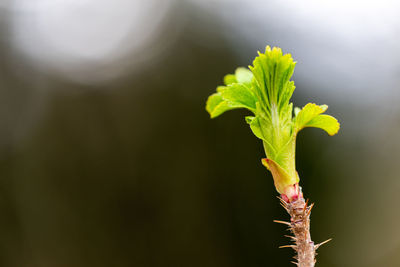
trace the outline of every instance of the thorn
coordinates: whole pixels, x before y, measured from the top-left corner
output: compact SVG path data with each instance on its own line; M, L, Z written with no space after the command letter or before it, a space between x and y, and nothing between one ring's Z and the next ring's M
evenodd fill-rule
M309 217L310 214L313 207L314 207L314 203L312 203L309 207L306 217Z
M282 206L284 206L285 209L289 208L288 207L288 203L280 197L278 196L277 198L279 199Z
M285 204L280 203L280 204L289 214L289 210Z
M297 238L293 236L288 235L284 235L284 236L293 240L293 241L297 241Z
M273 222L282 224L290 226L292 225L288 222L277 220L273 220Z
M320 243L315 246L315 250L316 250L321 246L327 243L333 239L331 238L327 240Z
M291 248L295 249L296 246L294 245L284 245L279 247L280 248Z
M307 199L303 208L302 214L304 215L308 205L309 199Z
M288 204L281 196L277 196L277 197L282 203L287 205Z

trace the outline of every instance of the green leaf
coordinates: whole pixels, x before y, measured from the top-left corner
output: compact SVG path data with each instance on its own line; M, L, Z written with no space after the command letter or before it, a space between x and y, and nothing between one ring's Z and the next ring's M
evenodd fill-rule
M258 117L251 116L247 116L246 118L246 122L249 124L251 129L255 136L262 140L265 140L265 136L264 138L261 128L261 126L260 121Z
M237 83L238 82L235 75L233 74L228 74L224 76L224 83L225 85L229 85L235 83Z
M223 99L232 105L236 107L241 107L246 108L254 112L255 112L257 99L256 98L251 91L250 88L242 84L236 83L237 84L232 84L226 87L222 90L220 92Z
M227 86L221 86L217 88L217 93L215 93L208 98L206 105L206 109L209 113L212 119L220 115L229 110L241 108L246 108L254 113L256 108L256 102L257 100L249 88L242 84L235 83Z
M250 84L252 80L253 76L253 73L249 70L243 67L240 67L236 69L234 74L228 74L224 76L224 84L226 85L230 85L235 83Z
M319 128L325 130L330 136L334 135L339 131L340 125L336 118L333 117L328 115L318 115L313 119L308 122L305 126L306 127L314 127Z
M322 129L326 131L329 135L333 135L337 133L340 127L340 125L337 120L333 117L328 115L319 115L326 111L328 107L327 105L322 105L320 106L313 103L308 103L302 110L298 112L297 116L295 118L295 132L297 133L302 129L306 127L314 127Z
M322 113L325 112L328 107L329 106L325 105L320 106L313 103L309 103L303 107L297 114L295 118L295 132L297 132L304 128L308 122L309 122L317 116Z
M261 118L252 116L246 116L245 118L247 123L249 124L252 131L255 136L263 141L264 148L269 151L268 155L273 157L276 153L274 146L269 143L268 139L268 133L267 136L265 132L266 127L265 122Z
M226 111L231 109L226 101L224 101L222 97L220 92L216 92L218 93L215 93L210 96L209 97L206 103L206 109L212 118L214 118L220 115Z
M294 83L289 81L292 75L296 64L293 60L290 54L283 54L281 49L274 47L272 50L268 45L264 54L259 52L259 56L253 61L253 66L250 66L250 69L253 73L255 79L254 86L255 92L266 112L270 113L272 107L277 107L278 113L287 106L295 88Z
M236 79L238 83L241 83L250 84L253 78L253 73L248 69L241 67L240 67L236 69L235 74Z

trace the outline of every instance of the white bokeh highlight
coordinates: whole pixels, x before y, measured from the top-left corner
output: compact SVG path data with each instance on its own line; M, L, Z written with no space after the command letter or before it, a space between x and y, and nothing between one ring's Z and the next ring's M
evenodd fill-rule
M12 22L13 42L16 49L32 60L35 65L48 71L56 72L61 75L78 81L87 82L102 81L116 77L124 71L125 64L120 64L126 57L130 57L130 65L135 64L143 53L144 48L150 44L159 33L161 25L171 6L171 1L113 0L114 1L102 0L13 0L12 5Z

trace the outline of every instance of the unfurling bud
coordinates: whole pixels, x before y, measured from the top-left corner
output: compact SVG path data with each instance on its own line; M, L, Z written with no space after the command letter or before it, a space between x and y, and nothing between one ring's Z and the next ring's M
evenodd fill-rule
M286 187L286 192L281 194L282 199L289 203L293 202L299 199L300 198L302 198L302 193L299 187L298 183L297 183L290 186Z
M301 191L298 184L299 180L297 173L295 177L291 176L278 164L274 161L267 158L262 159L262 163L272 174L274 180L274 184L276 189L281 195L284 200L289 203L295 201L301 197Z

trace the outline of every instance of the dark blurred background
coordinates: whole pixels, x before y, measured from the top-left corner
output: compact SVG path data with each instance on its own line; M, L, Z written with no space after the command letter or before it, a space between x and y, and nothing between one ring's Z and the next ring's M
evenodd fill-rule
M400 128L400 63L400 4L395 1L354 1L336 0L320 1L136 0L1 0L0 8L0 266L12 267L129 266L235 267L290 266L291 250L277 248L288 243L284 226L273 223L272 219L288 219L277 200L271 176L260 163L263 153L262 144L253 135L244 121L245 111L234 111L212 121L204 109L206 99L222 81L222 77L237 67L250 65L258 50L263 51L266 45L277 46L292 54L298 62L294 77L297 87L292 101L300 107L310 102L330 105L329 112L342 122L338 136L330 137L318 129L306 129L298 137L297 164L305 196L316 203L312 216L312 236L317 243L332 237L333 241L320 248L317 265L327 267L357 267L400 266L399 190Z

